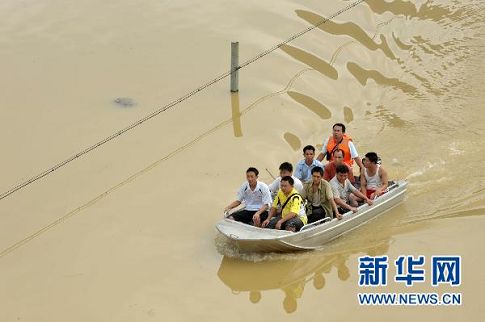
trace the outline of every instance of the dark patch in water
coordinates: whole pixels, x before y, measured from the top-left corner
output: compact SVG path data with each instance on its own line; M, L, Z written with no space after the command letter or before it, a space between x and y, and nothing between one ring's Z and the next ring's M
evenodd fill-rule
M135 101L133 99L125 97L121 97L114 99L114 101L113 102L119 106L125 108L129 108L133 107L137 105Z

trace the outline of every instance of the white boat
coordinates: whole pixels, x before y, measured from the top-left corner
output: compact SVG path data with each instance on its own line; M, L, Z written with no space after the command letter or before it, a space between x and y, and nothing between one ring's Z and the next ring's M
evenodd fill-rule
M366 204L359 206L357 213L348 212L344 214L342 220L327 218L317 222L305 225L299 232L294 232L256 227L246 224L225 218L218 222L216 226L217 230L223 235L228 238L229 242L235 244L242 252L282 252L306 250L312 250L322 248L325 244L341 235L350 231L362 225L395 207L403 200L407 187L407 182L403 180L389 182L388 192L375 199L372 207Z

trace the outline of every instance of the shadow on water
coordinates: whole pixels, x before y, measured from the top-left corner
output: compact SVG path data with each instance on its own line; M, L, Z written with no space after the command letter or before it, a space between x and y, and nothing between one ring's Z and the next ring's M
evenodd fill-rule
M274 260L255 262L224 256L222 260L217 274L219 278L235 295L246 294L250 302L256 304L262 299L265 291L282 290L282 307L286 313L294 313L298 307L298 302L302 297L305 289L310 283L314 289L323 291L326 283L326 276L335 268L340 281L344 282L348 280L351 274L347 262L348 258L354 254L364 253L371 256L381 255L388 252L390 240L388 239L366 248L362 247L335 254L325 254L321 252L279 255L272 254Z
M313 98L309 96L293 91L288 91L287 94L294 100L304 106L309 110L317 115L322 119L327 119L331 118L332 115L330 110L325 106Z
M376 14L382 14L386 12L389 12L395 15L400 15L411 18L416 18L424 20L431 20L437 22L439 22L446 18L455 21L459 21L465 16L465 10L461 8L456 10L453 10L446 6L435 4L431 1L428 1L421 5L418 10L415 4L409 1L401 0L397 0L389 2L385 0L371 0L364 3Z
M284 137L285 140L290 146L294 151L296 151L300 150L302 144L300 138L294 134L289 132L285 132L283 137Z
M349 107L345 106L344 109L344 119L347 124L353 121L354 117L352 109Z
M384 122L389 126L395 128L401 128L411 126L412 124L411 122L401 119L399 116L385 108L385 107L381 105L377 106L377 107L375 112L366 111L366 116L373 117Z
M339 24L329 20L324 23L319 25L318 28L330 34L337 35L346 35L354 39L370 50L374 51L380 49L386 56L392 60L397 59L389 47L385 38L383 35L380 36L381 42L380 44L375 43L373 39L360 27L356 24L352 22L348 22ZM316 25L324 19L323 17L309 11L301 10L295 10L296 14L301 18L310 23Z
M336 69L328 63L314 55L307 52L301 49L285 44L279 48L292 57L309 66L313 68L328 77L334 80L338 80L338 73Z
M402 91L414 97L421 97L416 88L411 85L401 81L396 78L389 78L383 75L379 72L375 70L367 70L361 67L357 64L352 62L347 62L347 68L352 75L357 79L362 86L366 85L369 78L374 80L377 84L385 86L389 86Z
M392 32L392 36L397 46L402 50L407 51L412 49L413 47L412 45L408 45L403 42L393 33Z

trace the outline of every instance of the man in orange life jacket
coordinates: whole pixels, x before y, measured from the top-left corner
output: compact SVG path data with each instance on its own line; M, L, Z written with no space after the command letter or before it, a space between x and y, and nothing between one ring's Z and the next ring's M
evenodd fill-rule
M362 172L364 167L356 149L352 141L351 137L345 134L345 125L341 123L337 123L333 125L333 135L331 136L323 142L322 152L318 155L317 160L322 161L326 155L328 161L332 161L333 157L333 152L337 149L344 151L344 162L352 168L354 160Z

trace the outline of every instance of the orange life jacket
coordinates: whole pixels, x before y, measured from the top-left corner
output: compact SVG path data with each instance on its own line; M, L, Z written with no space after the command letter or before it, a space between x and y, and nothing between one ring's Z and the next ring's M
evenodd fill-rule
M352 141L352 138L346 134L344 134L342 139L340 143L337 144L337 143L332 136L329 137L327 145L327 160L332 161L333 159L333 151L337 149L344 151L344 162L350 166L351 168L353 164L353 158L352 160L349 146L349 142Z

